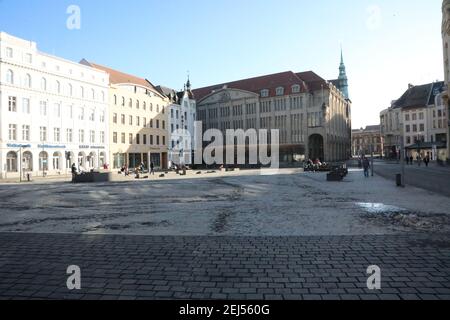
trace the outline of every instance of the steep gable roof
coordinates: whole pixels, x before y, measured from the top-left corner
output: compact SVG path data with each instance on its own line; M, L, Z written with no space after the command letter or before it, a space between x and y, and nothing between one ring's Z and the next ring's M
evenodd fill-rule
M393 105L394 108L405 108L426 107L428 104L429 100L433 85L434 84L426 84L424 85L414 86L408 89Z

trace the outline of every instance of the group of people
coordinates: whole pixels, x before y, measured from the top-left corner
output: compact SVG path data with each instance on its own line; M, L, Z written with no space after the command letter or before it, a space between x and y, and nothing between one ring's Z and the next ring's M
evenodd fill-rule
M134 169L134 174L135 172L136 176L139 176L140 173L145 172L145 170L146 168L144 163L142 163ZM124 176L128 176L130 175L130 171L128 167L128 165L123 165L121 168L120 173L126 175ZM151 162L150 165L150 169L149 173L153 175L155 175L155 167L153 162Z
M422 162L424 163L426 167L428 167L431 160L430 159L429 155L422 157L421 155L417 155L416 157L416 161L419 167L421 166ZM414 163L414 159L412 155L411 156L407 156L405 160L407 165L413 165Z
M319 159L318 158L313 161L312 159L308 159L305 163L304 165L304 169L308 171L317 171L326 166L328 165Z

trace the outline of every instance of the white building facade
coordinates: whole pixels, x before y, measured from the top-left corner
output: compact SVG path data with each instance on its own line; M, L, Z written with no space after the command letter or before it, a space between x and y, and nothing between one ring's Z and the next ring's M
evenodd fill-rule
M105 72L43 53L38 51L36 43L17 38L5 33L0 33L0 177L4 179L24 176L29 172L33 176L57 175L70 173L70 167L74 162L81 171L101 168L109 163L108 154L108 94L109 76Z
M190 80L186 83L184 91L177 92L171 89L160 86L156 88L162 93L169 98L170 102L168 108L169 152L169 166L178 165L193 165L194 137L194 126L196 119L196 102L191 89Z

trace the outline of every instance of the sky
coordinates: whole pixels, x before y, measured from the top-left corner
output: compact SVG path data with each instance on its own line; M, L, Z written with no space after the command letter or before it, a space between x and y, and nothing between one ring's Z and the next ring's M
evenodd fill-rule
M290 70L296 72L312 70L327 80L336 79L339 73L340 49L342 45L349 80L350 97L353 103L352 115L353 129L379 123L379 112L389 107L392 100L398 99L411 84L418 85L444 79L441 32L441 0L338 0L188 0L0 0L0 30L18 37L37 42L39 50L78 62L82 58L148 79L154 84L182 89L189 72L193 88ZM69 28L67 23L76 21L67 9L74 4L80 9L80 28Z

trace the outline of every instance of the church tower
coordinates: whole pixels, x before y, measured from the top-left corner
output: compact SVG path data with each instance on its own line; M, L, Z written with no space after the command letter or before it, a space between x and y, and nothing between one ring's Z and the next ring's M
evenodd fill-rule
M349 99L348 84L348 78L346 74L346 68L344 62L342 48L341 51L341 60L339 70L339 79L338 77L339 88L343 93L346 99Z

